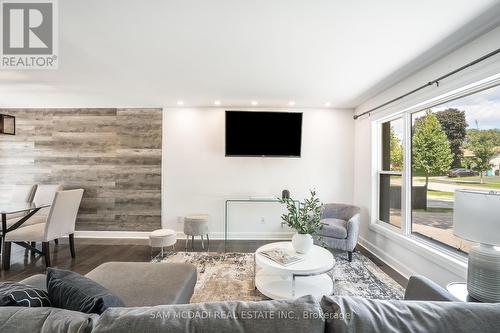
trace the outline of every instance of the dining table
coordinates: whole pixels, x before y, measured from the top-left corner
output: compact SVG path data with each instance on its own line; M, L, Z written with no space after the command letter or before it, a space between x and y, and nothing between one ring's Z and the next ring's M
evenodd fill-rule
M26 202L0 202L0 210L2 231L1 236L0 243L0 248L3 253L3 241L7 233L12 231L20 227L41 209L46 208L51 206L51 204L38 204ZM20 214L18 213L24 214L14 223L11 226L7 227L7 216L10 214ZM37 253L42 253L28 243L24 242L14 242L17 244L29 250L33 251Z

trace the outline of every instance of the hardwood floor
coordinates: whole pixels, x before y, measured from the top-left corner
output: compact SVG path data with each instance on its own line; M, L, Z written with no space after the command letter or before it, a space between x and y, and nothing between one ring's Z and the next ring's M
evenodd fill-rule
M53 241L50 245L51 255L51 260L53 267L75 271L81 274L85 274L94 268L105 262L114 261L146 262L150 261L151 251L147 240L105 239L75 239L76 257L71 257L69 244L67 239L62 239L57 246ZM0 281L19 281L32 275L46 272L42 256L38 255L32 255L25 249L13 244L11 256L11 267L9 271L0 270ZM227 252L254 252L260 246L273 241L269 240L239 240L235 241L228 241ZM374 262L385 272L405 288L407 283L406 279L394 270L385 264L365 249L358 245L357 250L364 254ZM211 240L209 250L213 252L224 252L224 242L220 240ZM188 251L205 251L201 247L201 241L197 239L192 250L191 242L189 242ZM176 250L185 251L185 240L179 240L176 245ZM41 244L37 244L37 248L41 249Z

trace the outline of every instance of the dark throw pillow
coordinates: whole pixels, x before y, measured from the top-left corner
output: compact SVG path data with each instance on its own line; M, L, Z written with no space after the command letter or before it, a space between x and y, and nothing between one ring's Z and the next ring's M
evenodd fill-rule
M86 313L93 313L100 314L105 311L108 307L123 307L125 306L119 298L106 288L94 281L77 273L69 271L52 268L48 268L47 277L47 288L49 297L52 304L55 307Z
M35 307L50 307L51 303L47 292L43 290L19 283L15 282L0 282L0 306L12 306Z

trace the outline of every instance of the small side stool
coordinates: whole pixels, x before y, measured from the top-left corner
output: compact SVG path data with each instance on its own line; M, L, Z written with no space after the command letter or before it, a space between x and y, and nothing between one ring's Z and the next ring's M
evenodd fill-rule
M164 247L172 247L174 251L177 238L177 234L176 231L169 229L158 229L150 233L149 238L151 248L157 248L157 247L161 248L161 256L163 259L164 253Z
M197 214L195 215L189 215L184 218L184 232L186 235L186 243L185 248L187 251L189 236L191 236L192 242L192 249L194 249L194 236L201 236L202 248L205 249L203 236L206 236L207 240L207 249L209 246L208 226L209 214Z

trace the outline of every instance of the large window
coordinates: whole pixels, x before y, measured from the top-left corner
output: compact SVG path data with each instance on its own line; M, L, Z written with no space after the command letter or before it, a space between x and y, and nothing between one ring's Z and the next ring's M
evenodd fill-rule
M398 125L393 121L380 123L382 163L379 173L379 220L401 227L402 233L414 236L455 251L467 253L473 243L454 236L453 231L453 212L455 191L459 189L500 190L500 86L496 86L421 110L409 112L397 120L402 125ZM408 201L407 207L401 204L404 200ZM408 133L409 138L407 143L404 133ZM405 146L409 153L404 153ZM405 193L405 188L412 190ZM406 171L405 164L409 166Z

